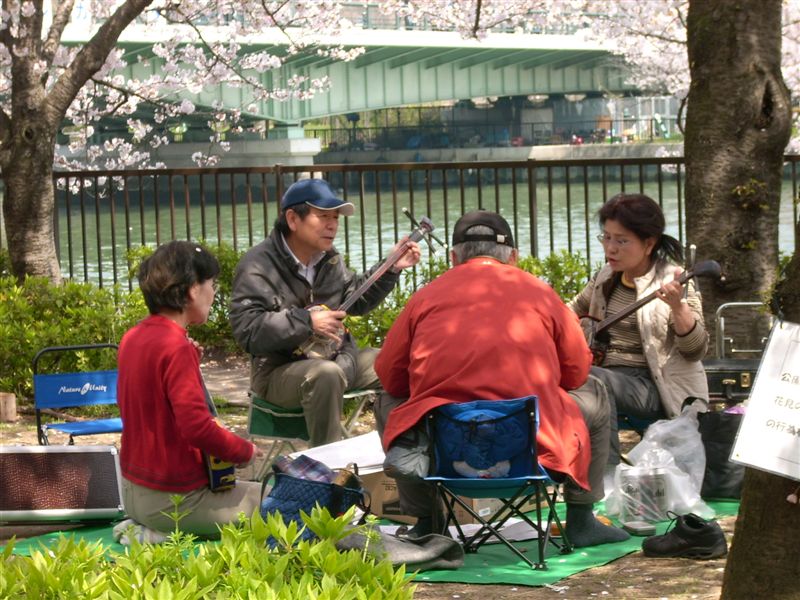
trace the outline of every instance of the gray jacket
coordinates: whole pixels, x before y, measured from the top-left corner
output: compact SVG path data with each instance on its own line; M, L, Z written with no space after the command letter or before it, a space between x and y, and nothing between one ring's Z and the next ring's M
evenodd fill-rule
M297 272L297 265L285 248L279 232L274 228L269 237L249 250L240 260L234 276L229 314L234 337L238 344L257 361L259 370L271 370L294 359L292 353L299 345L307 340L313 333L310 314L306 307L312 304L323 304L332 309L338 308L346 298L364 282L377 266L360 276L345 266L342 256L334 249L328 252L318 265L313 286ZM398 280L398 275L388 271L349 309L348 314L364 315L374 308L387 296Z
M689 280L687 300L697 323L689 335L703 338L704 344L692 354L683 354L681 346L681 338L675 334L670 307L664 302L654 301L644 305L636 313L644 354L652 377L659 391L661 402L665 412L670 418L679 415L684 398L692 396L708 400L707 378L701 361L708 349L708 335L704 324L700 293L696 290L693 280ZM618 276L606 264L580 294L568 304L580 316L587 315L597 320L605 319L607 299ZM638 298L642 298L673 279L676 267L661 260L653 266L647 274L634 279Z

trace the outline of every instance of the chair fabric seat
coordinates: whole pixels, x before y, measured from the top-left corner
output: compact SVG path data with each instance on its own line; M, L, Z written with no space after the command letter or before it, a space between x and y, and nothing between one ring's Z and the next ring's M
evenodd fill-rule
M37 352L32 361L34 404L38 440L40 445L49 445L48 430L69 434L69 445L74 443L74 437L98 434L119 433L123 430L121 418L87 419L69 422L47 422L47 411L55 409L61 411L78 407L117 404L117 369L70 371L74 364L81 365L81 354L98 360L104 353L113 352L116 359L117 344L102 343L46 347Z
M495 538L505 545L520 559L535 569L546 569L545 551L551 544L564 554L573 550L555 509L558 484L539 463L536 451L536 437L538 430L538 399L535 395L509 400L481 400L440 406L429 414L427 422L428 435L431 441L431 474L424 480L434 486L445 511L444 534L450 525L454 526L465 552L477 552L488 539ZM518 549L502 534L501 529L511 517L521 519L537 533L537 558L533 560ZM501 506L489 515L477 514L462 498L501 499ZM477 531L467 535L455 516L457 507L463 508L480 526ZM551 526L554 522L562 535L560 543L551 537ZM536 507L534 516L530 517L522 511L531 504Z
M248 424L248 431L251 436L257 436L290 439L299 439L307 441L310 437L308 431L302 407L294 408L286 408L273 404L258 396L252 394L250 417Z
M472 498L497 498L506 499L514 496L521 489L533 482L552 483L548 476L517 477L513 478L481 479L449 478L432 476L425 479L433 484L440 482L456 495Z
M267 453L262 467L255 475L256 480L262 480L266 477L273 460L279 455L285 452L297 452L295 444L298 440L308 441L310 437L302 407L292 408L287 408L276 405L251 392L250 397L250 408L248 420L248 433L250 437L261 437L270 438L272 442ZM351 415L342 426L342 433L344 437L349 437L356 420L361 414L368 401L375 398L376 390L352 390L344 394L344 400L357 399L358 401Z
M109 418L87 421L83 421L60 423L49 423L42 426L46 429L58 431L73 436L114 433L118 433L122 432L122 422L121 418Z

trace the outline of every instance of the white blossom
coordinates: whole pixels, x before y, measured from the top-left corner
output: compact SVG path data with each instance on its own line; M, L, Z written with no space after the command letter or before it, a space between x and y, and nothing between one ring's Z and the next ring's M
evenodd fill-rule
M28 18L32 17L35 13L35 8L34 3L27 0L21 4L20 13L23 17Z
M365 51L351 45L350 31L361 26L345 19L342 0L180 0L155 0L124 33L126 43L117 43L102 61L102 66L74 97L63 120L84 130L72 134L65 155L56 156L57 166L148 165L150 148L165 145L173 136L167 129L189 114L194 122L228 123L228 131L207 131L215 151L222 150L241 129L243 109L251 117L270 118L258 112L271 102L307 101L322 93L338 93L328 77L311 78L307 72L291 73L291 58L299 52L312 53L339 61L352 61ZM623 58L630 71L629 79L638 89L686 97L689 82L685 24L687 0L378 0L374 3L388 16L480 40L490 33L563 33L599 42ZM50 5L27 0L8 0L0 10L0 29L12 42L8 45L0 44L0 107L10 115L12 60L28 61L28 69L41 87L25 95L32 110L73 65L81 44L59 45L50 59L39 54L42 44L29 43L34 30L25 26L39 17L46 26ZM800 96L800 1L784 2L783 74L796 102ZM75 4L68 29L84 33L86 41L119 8L121 0L92 0ZM111 115L131 128L118 134L123 137L87 149L97 123ZM275 33L286 44L279 53L263 40ZM196 164L211 164L210 154L192 158ZM240 90L211 102L220 90ZM787 150L800 151L800 141L794 139ZM232 104L229 97L240 97L242 105ZM141 113L154 114L146 124ZM41 39L49 35L45 25Z

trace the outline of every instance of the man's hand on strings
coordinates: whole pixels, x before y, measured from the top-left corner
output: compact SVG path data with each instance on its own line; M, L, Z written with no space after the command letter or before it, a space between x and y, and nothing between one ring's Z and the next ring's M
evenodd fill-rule
M393 252L404 247L407 248L405 252L392 268L397 272L413 266L417 264L421 257L421 251L417 242L411 241L406 237L399 241L397 245L391 250Z
M310 310L313 331L318 334L337 342L340 342L345 329L342 321L347 315L346 311L332 310Z

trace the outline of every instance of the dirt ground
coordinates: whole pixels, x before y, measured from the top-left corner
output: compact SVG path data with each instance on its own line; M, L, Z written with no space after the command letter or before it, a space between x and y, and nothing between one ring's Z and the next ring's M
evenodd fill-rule
M705 561L685 559L646 559L641 552L635 552L604 566L588 570L545 587L427 583L418 584L415 598L422 600L511 600L557 598L572 599L595 598L624 599L661 599L678 600L719 598L726 558ZM246 408L248 371L246 363L242 359L206 360L203 367L207 384L218 405L229 403L222 411L223 419L231 429L242 435L246 434L247 412ZM33 445L37 443L33 415L21 414L16 423L0 423L0 445ZM43 533L48 528L24 526L0 526L0 544L13 535L21 537ZM119 444L119 435L94 436L81 442L96 444ZM719 521L730 543L736 517L723 517ZM357 430L361 432L369 431L375 423L370 412L360 418ZM631 444L637 440L634 433L622 441Z

